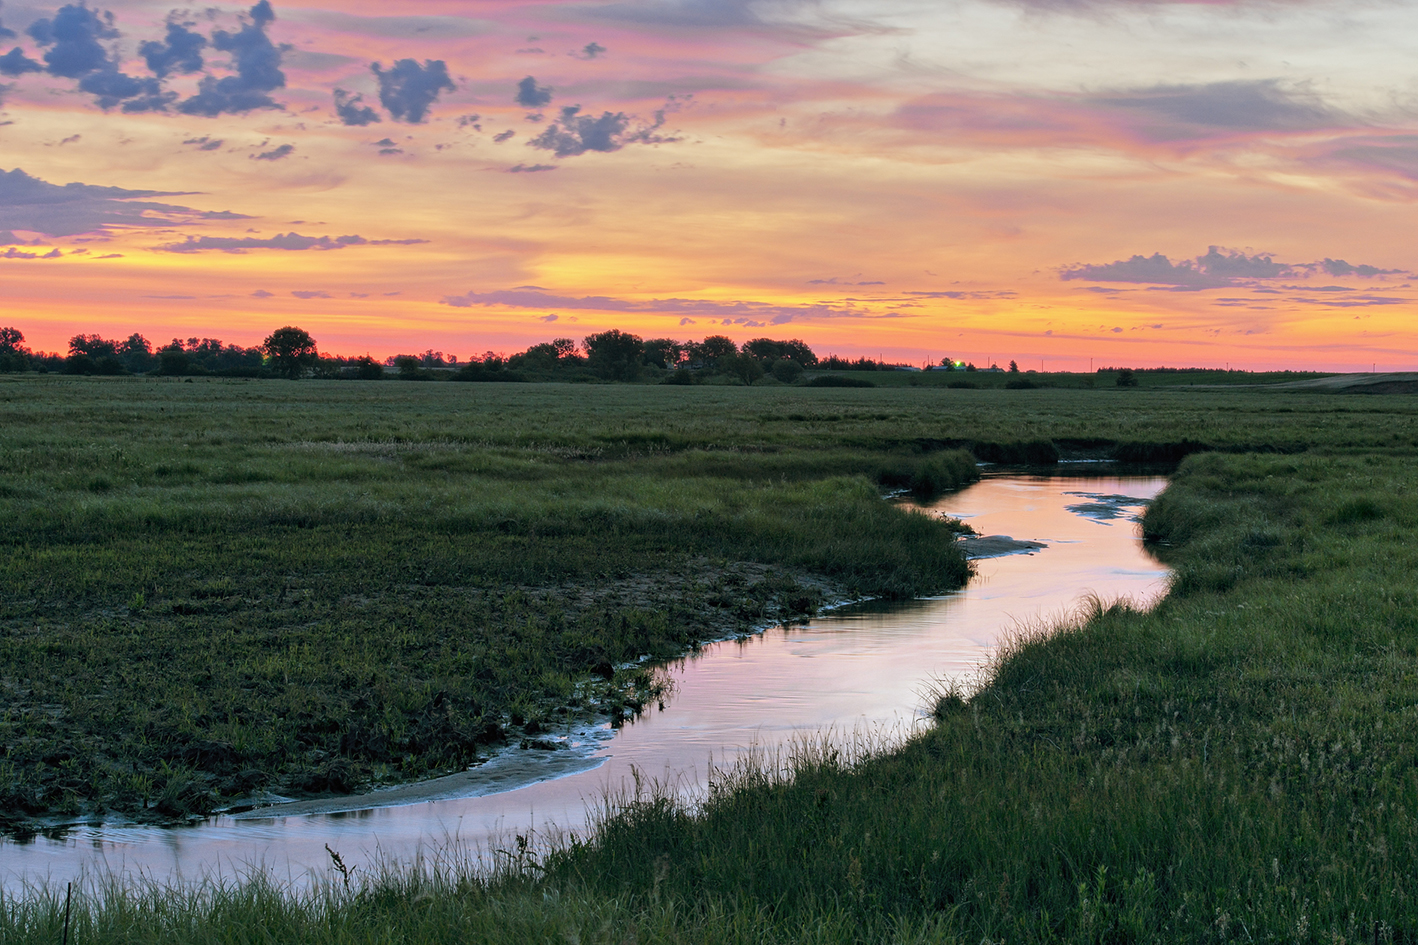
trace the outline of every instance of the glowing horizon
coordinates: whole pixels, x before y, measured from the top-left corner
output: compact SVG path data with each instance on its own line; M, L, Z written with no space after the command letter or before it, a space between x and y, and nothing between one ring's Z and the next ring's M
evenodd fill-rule
M1151 0L700 0L412 0L397 9L363 0L257 3L183 18L148 0L82 6L9 1L0 11L0 72L5 74L0 191L0 259L7 295L0 323L21 329L30 348L63 352L74 333L216 338L248 347L286 323L306 328L328 353L385 356L434 348L465 358L618 327L648 337L801 338L819 352L923 364L945 358L1049 370L1168 365L1310 370L1411 370L1418 366L1418 254L1407 237L1418 180L1412 36L1418 11L1400 4L1158 2Z

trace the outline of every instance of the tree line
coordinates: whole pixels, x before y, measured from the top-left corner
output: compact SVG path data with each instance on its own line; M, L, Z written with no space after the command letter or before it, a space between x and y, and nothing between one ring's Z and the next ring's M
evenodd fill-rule
M247 348L212 338L176 338L157 348L138 332L125 339L108 339L96 334L79 334L70 338L68 355L31 351L18 328L0 327L0 373L34 372L82 375L137 375L381 379L391 375L410 380L475 380L593 379L625 382L660 378L679 383L694 383L715 375L749 384L768 374L788 384L822 361L803 340L754 339L741 345L719 334L695 342L663 338L648 339L615 329L588 335L579 343L567 337L540 343L507 357L491 352L465 361L430 350L418 355L396 355L381 362L368 355L349 357L320 353L316 340L303 329L287 325L274 331L259 345ZM864 359L849 365L859 370L869 362Z

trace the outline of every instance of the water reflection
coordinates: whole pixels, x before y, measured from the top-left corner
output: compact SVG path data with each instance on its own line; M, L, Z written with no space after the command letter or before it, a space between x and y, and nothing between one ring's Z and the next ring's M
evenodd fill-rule
M919 721L930 681L975 672L1005 634L1017 627L1058 618L1085 597L1151 599L1165 589L1166 570L1142 551L1133 519L1166 482L1160 477L1036 477L1014 475L991 478L920 510L964 519L982 535L1000 534L1044 543L1040 550L979 560L978 574L961 593L898 604L865 603L797 626L709 646L664 668L674 682L673 698L622 728L564 733L590 745L578 766L521 769L545 780L503 793L445 797L416 803L321 815L217 817L197 827L78 826L22 844L0 842L0 882L6 889L115 874L171 881L233 876L264 868L277 880L298 885L330 873L329 844L349 866L366 869L376 860L465 858L469 851L520 833L580 828L603 797L643 774L694 792L703 785L711 763L728 764L751 746L779 747L803 732L832 731L844 738L855 732L880 740L898 737ZM545 766L566 753L528 751L500 763L513 777L519 764Z

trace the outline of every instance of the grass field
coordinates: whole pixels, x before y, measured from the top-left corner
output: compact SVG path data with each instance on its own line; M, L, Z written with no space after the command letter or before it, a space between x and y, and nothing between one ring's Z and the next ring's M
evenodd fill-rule
M501 878L404 873L300 902L269 888L116 894L79 902L76 941L1151 941L1408 941L1418 938L1418 674L1418 597L1413 577L1418 399L1225 391L527 387L42 381L0 383L7 530L3 589L6 776L21 790L50 763L26 761L30 746L79 743L78 709L92 714L94 738L129 732L126 712L153 712L138 741L171 713L174 736L233 745L218 716L186 705L251 705L247 685L322 708L331 725L357 711L330 693L385 700L385 746L409 691L450 702L479 665L458 655L537 628L536 641L629 639L682 647L664 607L626 605L632 577L704 582L702 607L720 600L703 576L745 562L775 569L774 581L901 595L960 579L944 533L877 501L881 484L946 474L925 469L963 445L985 454L1114 452L1149 458L1192 453L1146 519L1146 529L1179 574L1171 595L1151 614L1106 607L1078 626L1015 645L972 699L942 699L939 726L886 757L858 760L824 747L785 770L745 769L723 780L701 812L652 796L613 817L590 843L513 862ZM490 679L484 692L517 685L526 710L568 706L568 689L608 654L568 650L558 677ZM166 681L151 709L114 700L110 691L160 678L174 639L187 641L222 679ZM61 907L34 898L0 909L0 939L53 941ZM549 623L558 588L593 588L595 622ZM367 662L341 677L290 644L289 633ZM504 639L503 598L477 607L484 588L524 595ZM431 647L443 675L430 682L410 675ZM481 631L448 640L448 626L467 620ZM784 596L763 591L751 623ZM644 629L618 619L632 609L646 613ZM361 655L361 633L386 649ZM366 686L367 669L395 667ZM101 741L95 766L116 755ZM182 777L201 779L200 756Z

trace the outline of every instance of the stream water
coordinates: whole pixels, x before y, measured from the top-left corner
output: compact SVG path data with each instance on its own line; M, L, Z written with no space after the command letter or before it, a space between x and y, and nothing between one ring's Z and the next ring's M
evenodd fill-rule
M409 803L407 794L376 793L342 805L349 810L300 813L311 806L266 809L175 828L112 824L74 826L21 843L0 840L0 887L8 893L75 880L230 881L263 869L275 880L299 888L331 876L327 845L357 870L395 862L468 862L520 835L581 829L607 796L625 792L637 775L690 792L702 791L712 766L728 766L748 750L772 751L799 739L825 733L837 741L889 746L922 722L932 681L965 677L978 671L999 641L1015 630L1064 617L1088 595L1150 602L1165 590L1168 571L1142 550L1135 518L1165 484L1164 478L1093 475L1038 477L1013 474L991 476L922 510L962 518L981 533L1044 542L1044 549L977 560L978 573L963 590L937 599L846 607L800 625L715 644L666 667L675 689L664 705L613 731L609 726L563 732L564 751L517 751L447 782L439 794Z

